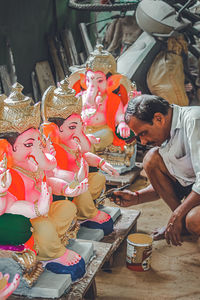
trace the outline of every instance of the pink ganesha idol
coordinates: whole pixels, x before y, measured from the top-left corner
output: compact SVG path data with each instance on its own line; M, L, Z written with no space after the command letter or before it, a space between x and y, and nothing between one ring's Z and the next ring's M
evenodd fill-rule
M124 114L125 108L128 102L130 93L132 97L138 93L134 84L124 75L117 73L117 64L115 59L108 51L104 50L102 45L97 45L95 51L91 53L86 62L86 67L75 72L70 75L69 79L71 87L76 90L77 95L82 94L82 118L85 125L86 134L93 134L96 138L100 138L100 142L92 146L92 152L93 152L106 158L113 166L122 165L130 166L130 160L135 150L132 145L133 139L133 134L124 120Z
M97 209L93 200L97 200L105 187L105 175L98 171L98 168L112 175L118 175L115 169L103 159L96 155L90 152L91 144L89 138L85 135L81 117L82 106L80 97L76 98L75 95L75 91L68 87L68 79L66 79L59 83L58 89L52 86L47 89L43 96L42 102L43 130L46 136L50 138L53 143L54 148L56 152L57 166L56 176L60 177L58 169L63 172L66 171L70 171L75 173L73 184L75 187L77 183L77 174L81 166L81 162L84 161L85 167L85 177L88 178L89 189L80 195L73 198L73 203L76 204L78 213L78 220L83 221L81 225L91 228L103 230L105 235L109 234L113 229L113 222L109 214L106 213ZM88 165L90 170L88 173Z
M12 237L15 245L17 242L16 238L12 235L13 226L17 226L18 218L22 216L21 224L18 230L19 244L24 233L24 227L30 232L29 222L31 222L31 230L33 233L33 243L32 248L37 254L37 261L42 261L43 266L56 273L67 273L71 274L72 280L82 277L85 271L85 263L81 256L73 251L66 248L69 238L75 237L78 229L76 215L77 211L76 207L72 202L67 200L52 202L52 193L68 196L67 192L70 185L65 180L46 176L51 169L55 169L57 164L55 157L48 150L49 146L43 139L39 130L40 122L40 103L35 104L31 98L24 96L21 92L23 87L19 84L15 84L11 95L1 103L0 118L0 138L4 148L4 152L9 159L9 170L1 169L1 177L0 193L1 198L0 207L0 244L4 245L8 244L13 245ZM87 183L79 185L78 193L83 192L87 189ZM23 255L16 258L20 264L23 260ZM7 219L7 231L3 230Z

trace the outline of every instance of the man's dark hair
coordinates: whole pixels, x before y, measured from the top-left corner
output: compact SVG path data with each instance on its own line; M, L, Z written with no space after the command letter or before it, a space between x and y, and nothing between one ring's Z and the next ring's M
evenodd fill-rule
M169 102L161 97L153 95L144 94L131 99L130 98L125 114L125 122L128 124L130 121L131 117L135 117L140 120L151 124L152 126L153 122L152 121L156 112L159 112L163 114L163 115L167 115L170 106Z

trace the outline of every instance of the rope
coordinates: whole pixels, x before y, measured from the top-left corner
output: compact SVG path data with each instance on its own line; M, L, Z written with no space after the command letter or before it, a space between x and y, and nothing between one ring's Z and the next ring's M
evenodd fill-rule
M135 10L140 0L136 0L131 2L132 3L128 3L104 4L91 4L77 3L81 1L79 0L69 0L68 7L79 10L100 11L117 11L121 10L126 11Z

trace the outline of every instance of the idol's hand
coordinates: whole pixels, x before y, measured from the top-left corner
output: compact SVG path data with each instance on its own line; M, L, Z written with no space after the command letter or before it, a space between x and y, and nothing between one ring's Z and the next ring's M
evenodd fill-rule
M10 171L0 167L0 194L2 194L6 192L10 186L11 184L12 179L11 176Z
M117 134L118 132L122 138L128 138L130 135L130 129L128 125L123 121L121 121L118 126L117 130Z
M113 166L105 161L101 166L101 170L112 176L119 176L119 174L116 169L112 167Z
M88 178L88 164L84 158L82 156L81 161L81 165L77 175L77 180L80 184L80 182L84 181L84 179ZM76 181L76 178L75 179Z
M92 144L96 144L100 143L100 138L96 138L93 134L88 134L86 135L91 143Z
M46 182L42 182L41 187L41 193L38 202L38 212L36 210L36 216L38 213L38 216L41 215L47 215L49 210L51 197L51 188L47 186L47 184Z
M9 274L5 274L3 277L3 275L0 271L0 299L3 300L7 299L13 292L18 286L20 282L20 275L18 274L15 275L13 281L10 283L8 283L9 278Z
M87 191L88 189L88 180L87 178L85 179L80 183L77 181L73 181L71 184L67 185L65 189L64 188L64 192L65 196L71 197L75 197Z

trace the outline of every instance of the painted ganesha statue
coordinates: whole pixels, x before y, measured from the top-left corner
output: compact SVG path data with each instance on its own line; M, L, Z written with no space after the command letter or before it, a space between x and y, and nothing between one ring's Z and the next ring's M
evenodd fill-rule
M75 252L66 248L68 241L71 237L75 238L78 229L77 222L77 210L76 205L67 199L55 202L52 201L52 194L63 194L67 196L69 191L74 190L69 188L69 182L48 175L50 171L56 168L57 164L56 159L50 149L49 143L44 138L39 130L40 122L40 103L34 104L32 99L23 95L21 91L23 87L17 83L13 87L12 92L8 98L1 96L0 107L0 158L1 162L0 169L0 257L12 257L19 263L24 272L23 278L30 286L35 282L45 268L55 273L70 274L73 280L82 277L85 272L85 263L82 257ZM87 183L81 183L75 194L87 190Z
M105 175L98 171L100 169L112 175L118 175L115 169L108 163L106 161L90 151L91 147L91 135L89 139L84 131L83 122L81 118L82 104L81 97L76 97L73 89L69 88L69 84L67 78L59 83L58 87L52 86L47 89L43 96L42 101L43 131L46 136L50 138L56 153L57 167L56 174L53 175L59 178L64 178L66 171L75 173L72 183L72 186L76 186L80 180L79 177L80 168L84 169L84 175L88 180L88 190L81 194L72 198L70 198L77 207L77 216L80 221L82 226L94 229L102 229L105 236L113 231L113 222L109 214L98 209L94 202L97 198L98 199L105 187Z
M83 106L82 109L82 118L85 126L86 134L93 134L95 137L100 139L100 142L92 145L92 151L104 158L113 165L117 166L122 166L126 165L128 168L132 164L131 159L135 151L135 141L132 133L124 120L124 114L127 103L128 103L129 95L134 96L138 93L135 86L128 78L121 74L117 73L117 64L115 59L108 51L104 50L101 45L98 45L93 53L92 52L86 62L86 67L72 73L69 78L70 84L71 87L76 90L77 95L81 94Z

